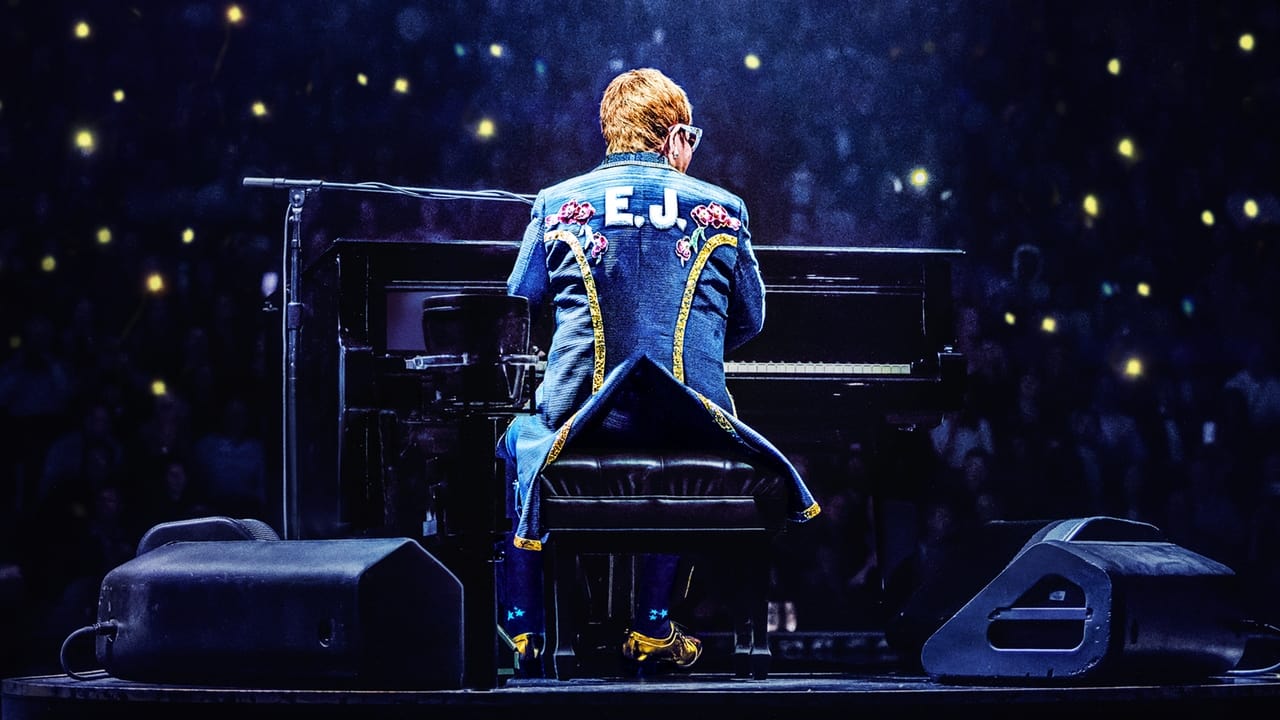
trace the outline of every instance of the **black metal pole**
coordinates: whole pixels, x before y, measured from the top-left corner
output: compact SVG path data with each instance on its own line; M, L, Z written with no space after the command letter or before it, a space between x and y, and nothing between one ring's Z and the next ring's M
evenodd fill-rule
M284 335L283 372L283 443L284 459L282 497L282 536L286 539L301 538L298 501L297 400L297 371L298 345L303 315L303 308L299 291L302 211L309 190L304 187L292 187L289 192L289 202L287 250L287 267L283 280L282 330Z

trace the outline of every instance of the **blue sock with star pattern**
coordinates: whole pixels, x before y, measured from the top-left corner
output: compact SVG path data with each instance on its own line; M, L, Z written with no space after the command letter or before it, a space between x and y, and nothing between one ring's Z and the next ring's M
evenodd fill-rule
M527 632L543 633L543 573L541 553L509 546L505 554L503 578L502 627L511 638Z
M664 639L670 635L669 610L672 594L672 587L678 567L679 557L675 555L646 555L636 556L636 610L632 629L655 639Z

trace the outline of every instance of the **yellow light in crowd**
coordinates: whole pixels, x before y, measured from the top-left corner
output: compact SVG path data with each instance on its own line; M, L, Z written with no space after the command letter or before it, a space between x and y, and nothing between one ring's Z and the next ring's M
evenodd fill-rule
M97 230L96 237L98 243L102 245L109 244L112 240L112 232L109 227L103 226Z
M927 170L923 168L916 168L911 171L909 178L910 183L915 187L919 189L925 187L929 181L929 174Z
M1089 194L1084 199L1083 204L1083 208L1086 213L1091 216L1094 217L1098 216L1100 209L1099 203L1097 198L1094 194Z
M1057 328L1056 318L1052 316L1045 316L1041 322L1041 331L1052 334L1056 332Z
M488 139L493 137L496 132L496 125L492 119L484 118L478 123L475 131L477 136L482 139Z
M491 56L497 58L502 57L504 53L504 46L499 43L492 43L489 47L489 51Z
M89 24L85 21L78 21L75 25L73 30L74 36L78 39L87 39L91 34L91 29Z
M1238 44L1241 49L1246 52L1252 52L1255 46L1255 37L1250 33L1244 33L1239 37Z
M113 101L117 103L122 103L125 99L125 93L123 89L115 89L112 94Z
M758 70L761 66L761 62L760 57L753 53L748 53L744 58L744 66L750 70Z
M85 156L91 155L96 149L96 139L93 133L86 129L81 129L76 132L74 138L74 144L81 154Z
M17 335L11 335L8 340L8 345L10 349L16 349L20 348L22 344L22 340L21 336Z
M150 385L150 389L153 396L160 397L168 394L166 382L162 379L158 378L157 379L153 379Z
M258 100L253 102L251 106L251 113L256 117L264 117L268 115L268 109L263 101Z
M1120 140L1117 146L1117 151L1121 156L1132 159L1136 153L1135 147L1133 141L1127 137Z
M1256 218L1259 212L1259 206L1255 199L1250 198L1245 201L1243 205L1243 211L1246 216L1251 219Z
M1015 314L1007 310L1004 314L1003 318L1006 324L1011 326L1016 323L1016 318Z
M42 271L47 272L52 272L56 270L57 264L56 258L52 255L46 255L41 258L40 265Z
M165 283L163 277L158 273L151 273L146 278L146 288L148 292L155 294L165 291Z
M1110 74L1117 77L1121 71L1121 61L1117 58L1111 58L1107 64L1107 69Z
M359 85L364 86L368 86L368 76L364 73L357 73L356 77L356 81Z
M1202 223L1206 226L1213 226L1215 223L1215 217L1211 210L1203 210L1200 217Z
M1139 282L1136 287L1136 291L1139 296L1145 297L1149 297L1151 293L1151 287L1149 283L1145 282Z
M394 80L393 87L393 91L400 94L407 94L409 91L409 82L407 78L403 77L399 77Z
M193 228L188 227L183 230L181 236L181 240L183 244L190 244L194 242L195 234Z
M227 21L234 25L240 25L244 20L244 14L242 9L237 4L233 4L227 7L226 15Z
M1134 357L1130 357L1125 362L1123 372L1126 377L1131 378L1137 378L1142 376L1144 372L1143 364L1140 358Z

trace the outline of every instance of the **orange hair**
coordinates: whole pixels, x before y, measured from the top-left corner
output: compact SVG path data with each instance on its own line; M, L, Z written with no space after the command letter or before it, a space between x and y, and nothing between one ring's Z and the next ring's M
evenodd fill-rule
M690 123L692 119L692 107L685 91L659 70L651 68L632 69L615 77L604 91L600 106L601 131L607 144L607 153L652 151L660 150L671 126L678 123Z

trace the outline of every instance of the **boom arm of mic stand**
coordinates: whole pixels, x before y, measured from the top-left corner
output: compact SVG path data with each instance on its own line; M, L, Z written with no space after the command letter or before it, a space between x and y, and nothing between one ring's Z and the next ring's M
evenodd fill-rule
M301 179L250 177L245 177L242 182L245 187L262 188L319 190L323 189L392 194L401 194L422 199L449 200L461 199L506 201L533 204L535 195L515 193L503 190L455 190L392 185L379 182L368 182L354 183L332 182L316 179Z

